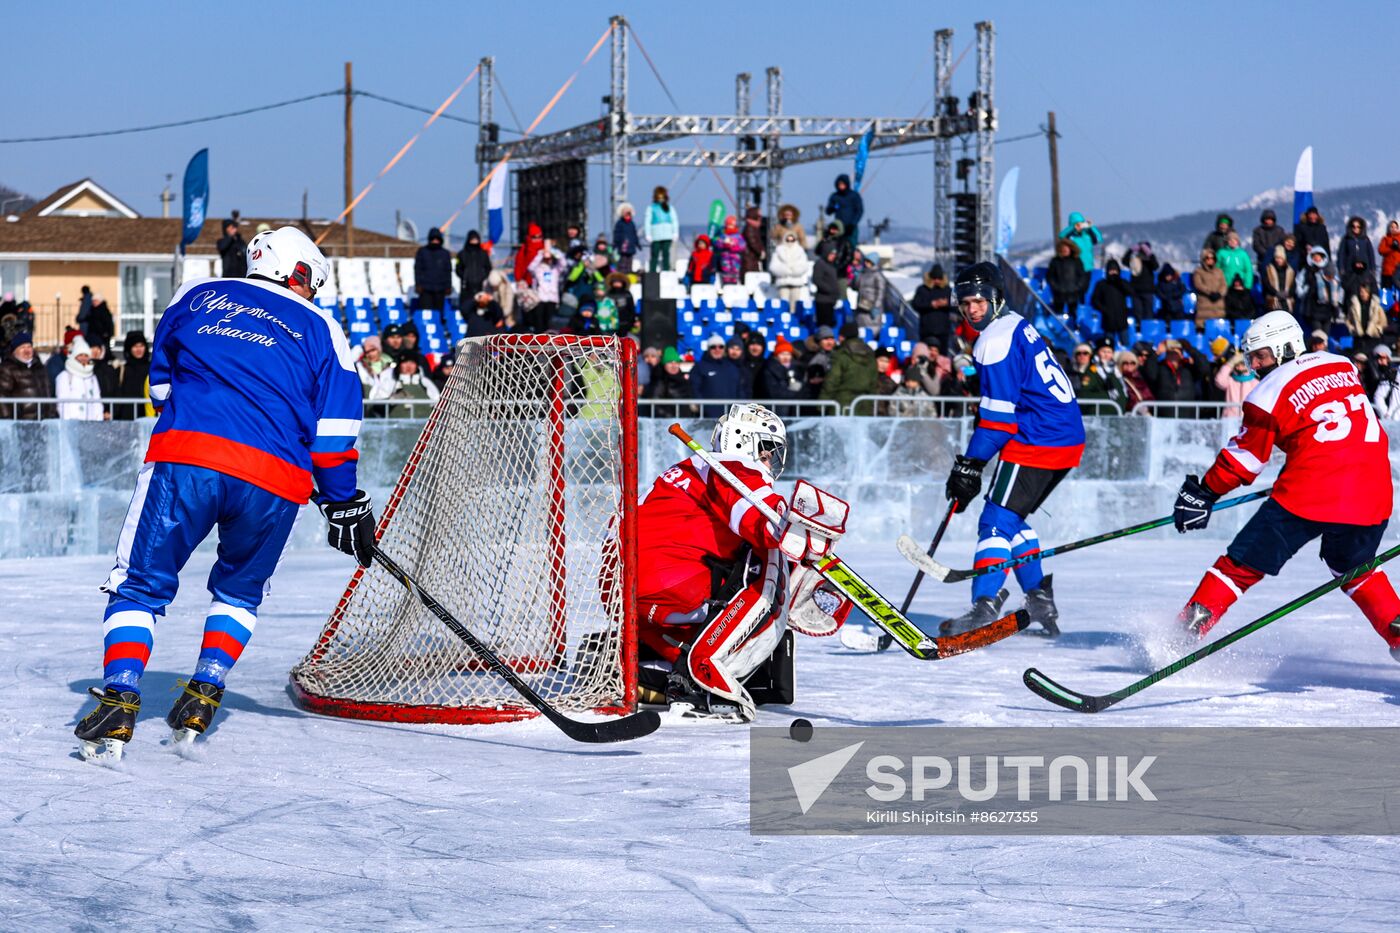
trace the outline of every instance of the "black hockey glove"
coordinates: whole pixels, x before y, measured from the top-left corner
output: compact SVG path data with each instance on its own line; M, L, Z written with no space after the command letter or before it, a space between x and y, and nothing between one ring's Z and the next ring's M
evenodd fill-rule
M1175 526L1179 532L1183 533L1189 530L1201 530L1207 527L1212 509L1219 496L1203 485L1196 475L1188 475L1180 488L1174 509L1173 518Z
M328 521L328 543L333 547L356 558L362 567L370 567L375 542L375 522L369 497L362 490L357 490L354 499L341 502L328 502L319 506Z
M981 475L987 461L974 459L958 454L948 478L946 486L946 498L956 502L955 512L962 513L981 492Z

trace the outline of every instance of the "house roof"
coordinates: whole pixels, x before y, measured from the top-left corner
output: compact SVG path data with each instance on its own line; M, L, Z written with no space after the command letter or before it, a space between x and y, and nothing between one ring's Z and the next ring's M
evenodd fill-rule
M0 255L26 254L44 258L79 257L172 257L181 237L181 219L132 216L75 216L61 214L61 204L83 191L114 204L113 211L130 210L87 178L58 189L21 214L15 223L0 219ZM314 239L330 228L320 248L328 256L345 256L346 224L323 221L272 217L240 217L239 228L245 240L251 240L261 222L276 228L289 225L300 227ZM354 255L361 257L413 258L419 245L356 226ZM222 236L223 218L206 219L198 238L187 249L187 256L217 256L216 243Z
M118 215L132 220L140 216L135 210L107 191L90 178L85 178L77 182L60 188L27 210L24 214L38 217L55 215L80 216L103 216L87 209L65 210L65 206L76 200L80 195L87 194L93 200L106 206L104 213Z

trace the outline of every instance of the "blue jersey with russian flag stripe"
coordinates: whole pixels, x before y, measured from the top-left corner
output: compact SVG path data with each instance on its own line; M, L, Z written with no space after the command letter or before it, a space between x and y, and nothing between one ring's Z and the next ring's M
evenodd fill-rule
M184 284L164 312L154 337L150 373L150 396L160 412L147 453L147 461L191 464L240 478L285 499L305 504L316 486L319 501L344 501L356 495L356 442L363 415L361 388L343 331L328 313L279 285L255 279L195 279Z
M999 453L1003 461L1055 470L1079 465L1085 439L1082 417L1069 379L1040 334L1022 316L1008 311L996 318L978 338L973 351L982 395L979 405L977 423L966 454L971 458L986 461Z

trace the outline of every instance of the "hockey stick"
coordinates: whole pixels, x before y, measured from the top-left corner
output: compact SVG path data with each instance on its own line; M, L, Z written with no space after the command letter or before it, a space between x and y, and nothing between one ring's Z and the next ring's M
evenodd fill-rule
M953 501L938 528L926 553L928 559L932 559L953 516L956 512L958 503ZM920 565L900 608L901 613L907 614L913 599L927 573ZM893 637L886 633L880 635L876 645L876 652L884 652L892 645Z
M877 626L893 637L907 653L921 660L937 660L979 648L1015 634L1029 626L1029 615L1022 609L960 635L932 637L926 634L835 555L827 555L812 565L819 575L862 609ZM784 525L783 517L749 489L711 452L700 445L677 423L668 430L705 462L719 476L727 482L775 528Z
M932 559L932 551L927 556L921 551L917 542L907 535L901 535L897 541L897 548L905 559L921 571L946 583L954 583L996 572L1002 572L1029 563L1168 525L1174 521L1171 515L1140 524L1039 551L983 567L964 570L952 569ZM1267 497L1272 487L1217 503L1212 508L1212 513Z
M660 717L655 711L642 711L618 718L591 722L584 722L572 719L559 712L528 685L495 653L484 644L432 597L404 570L376 545L373 554L374 558L406 587L430 611L470 648L485 665L500 676L525 699L569 737L579 742L604 743L631 740L653 733L660 726Z
M1088 695L1064 687L1032 667L1024 672L1023 681L1030 690L1050 702L1067 709L1088 713L1094 713L1104 710L1234 643L1336 589L1343 587L1400 554L1399 544L1364 564L1329 582L1317 587L1245 625L1123 688L1104 695Z

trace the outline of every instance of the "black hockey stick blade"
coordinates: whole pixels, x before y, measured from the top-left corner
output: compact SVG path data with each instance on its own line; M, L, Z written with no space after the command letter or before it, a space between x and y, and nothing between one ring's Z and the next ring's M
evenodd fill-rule
M1107 708L1122 699L1111 695L1101 696L1087 695L1063 686L1034 668L1028 668L1023 675L1023 682L1033 692L1050 702L1069 710L1087 713L1095 713Z
M412 576L376 546L373 553L374 558L409 590L431 612L460 639L494 672L503 678L522 697L570 738L583 743L609 743L640 738L657 730L662 722L655 711L639 711L620 718L587 722L572 719L559 712L523 680L507 664L420 586Z

